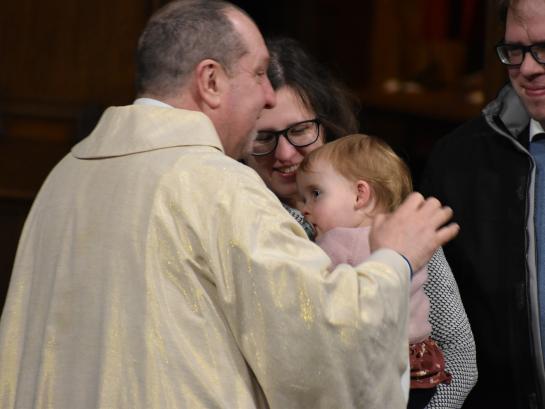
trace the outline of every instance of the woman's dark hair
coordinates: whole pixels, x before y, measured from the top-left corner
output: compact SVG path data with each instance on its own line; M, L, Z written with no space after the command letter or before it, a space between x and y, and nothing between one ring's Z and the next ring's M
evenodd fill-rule
M353 94L349 93L345 86L335 79L326 68L307 53L298 41L290 38L278 37L268 39L267 44L271 58L268 71L269 78L274 89L278 89L284 86L288 86L298 94L305 106L316 114L325 129L325 138L326 142L360 131L357 116L359 102Z

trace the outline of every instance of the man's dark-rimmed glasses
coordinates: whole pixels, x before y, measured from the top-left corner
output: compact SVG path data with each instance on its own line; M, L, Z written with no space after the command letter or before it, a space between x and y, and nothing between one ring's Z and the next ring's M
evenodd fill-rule
M499 58L502 63L510 67L517 67L521 66L524 60L526 53L530 52L535 61L541 64L545 64L545 42L533 44L527 46L519 44L502 43L496 44L496 51Z
M278 140L280 136L284 136L289 143L295 147L302 148L310 145L317 141L319 137L320 127L320 122L318 118L314 119L298 122L283 130L277 131L259 131L253 143L252 155L257 156L263 156L272 153L276 148L278 144Z

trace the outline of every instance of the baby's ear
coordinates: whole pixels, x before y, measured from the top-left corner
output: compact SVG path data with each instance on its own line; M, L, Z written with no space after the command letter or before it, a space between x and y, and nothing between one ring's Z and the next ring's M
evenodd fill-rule
M373 204L372 195L372 191L371 187L368 182L359 179L356 183L356 187L357 193L356 198L355 209L361 209Z

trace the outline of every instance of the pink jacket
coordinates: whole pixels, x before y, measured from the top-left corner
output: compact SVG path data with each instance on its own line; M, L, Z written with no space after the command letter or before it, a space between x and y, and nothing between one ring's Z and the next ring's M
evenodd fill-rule
M370 227L354 228L348 228L338 227L327 232L316 240L316 243L328 254L332 261L332 268L338 264L345 263L354 266L360 264L370 255L369 240ZM413 274L410 289L409 314L409 343L413 344L425 340L431 333L431 325L429 321L430 301L423 288L428 276L427 268L425 267Z

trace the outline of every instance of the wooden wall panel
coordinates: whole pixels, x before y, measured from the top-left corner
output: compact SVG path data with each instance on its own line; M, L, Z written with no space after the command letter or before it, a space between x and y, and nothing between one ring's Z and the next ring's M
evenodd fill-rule
M109 105L129 103L133 99L134 67L134 52L138 36L149 15L162 4L163 0L95 0L91 1L65 0L4 0L0 13L0 227L0 308L7 289L18 239L24 220L39 186L53 166L64 156L79 137L85 136L101 109Z
M59 102L80 104L90 102L109 104L127 103L133 96L134 50L138 36L151 8L147 1L109 0L80 1L64 0L50 0L43 2L32 0L18 0L4 3L0 15L0 46L1 52L0 75L0 100L7 101Z
M0 9L0 211L0 302L8 281L19 231L34 195L47 173L78 139L85 136L103 107L128 103L134 98L134 53L138 36L149 15L168 0L4 0ZM408 68L402 62L403 52L414 50L411 38L397 36L398 25L392 16L409 17L408 24L416 24L418 13L411 12L411 5L422 0L234 0L255 18L265 34L284 34L297 38L321 61L330 66L347 85L361 94L364 112L363 121L364 129L399 143L416 159L411 162L415 170L425 158L433 141L465 118L478 114L475 110L456 109L448 110L449 115L445 118L443 105L428 97L403 99L377 98L367 89ZM497 35L495 15L491 18L494 0L486 0L488 11L485 68L487 97L491 97L506 75L496 60L489 40ZM441 95L441 100L453 100L452 95ZM426 135L424 150L420 135ZM431 119L434 128L421 128L429 125Z
M331 68L336 75L345 83L354 89L369 82L370 70L372 20L375 1L369 0L350 1L328 0L300 0L296 8L292 3L287 4L286 15L292 35L301 40L317 58Z

